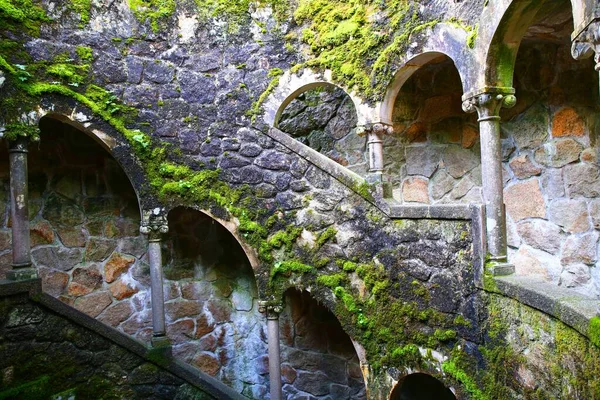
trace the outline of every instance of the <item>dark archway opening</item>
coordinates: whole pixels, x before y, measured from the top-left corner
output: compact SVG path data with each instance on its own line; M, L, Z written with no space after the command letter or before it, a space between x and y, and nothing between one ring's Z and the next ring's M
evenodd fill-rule
M390 396L390 400L456 400L456 398L452 392L439 380L427 374L421 373L414 373L403 378L394 388Z

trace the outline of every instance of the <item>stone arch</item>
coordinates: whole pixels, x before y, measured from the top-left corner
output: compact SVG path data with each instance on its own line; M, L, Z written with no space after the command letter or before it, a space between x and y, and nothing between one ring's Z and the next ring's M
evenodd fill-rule
M383 100L381 104L379 113L381 121L392 125L394 104L401 89L405 82L418 70L434 60L444 56L450 59L460 75L460 71L458 71L457 64L454 58L443 52L431 50L421 53L411 58L397 71L387 89ZM463 80L461 76L461 84Z
M456 396L439 380L432 376L425 373L417 372L405 376L399 380L390 393L389 400L426 400L430 399L443 400L456 400Z
M481 87L494 88L501 91L512 88L514 69L518 51L523 37L528 29L540 16L549 15L554 12L556 7L561 5L560 2L527 0L514 0L509 2L505 1L491 7L488 15L494 12L501 14L501 18L495 26L492 31L488 32L489 38L489 45L485 52L485 62L483 66ZM575 27L584 21L586 9L585 1L577 0L570 0ZM481 17L486 18L486 12Z
M333 83L330 70L322 73L315 72L309 69L305 69L297 73L287 71L280 77L278 85L264 103L263 121L270 126L277 127L277 123L282 113L288 104L300 94L316 87L324 85L337 87L345 91L353 102L357 115L358 125L365 125L373 121L374 111L370 106L364 103L361 99L338 84Z
M363 369L365 365L364 352L361 346L356 344L345 331L334 313L326 306L316 300L310 292L291 287L284 291L285 307L280 317L282 353L283 392L290 398L301 395L324 396L328 394L333 398L366 399L366 381Z

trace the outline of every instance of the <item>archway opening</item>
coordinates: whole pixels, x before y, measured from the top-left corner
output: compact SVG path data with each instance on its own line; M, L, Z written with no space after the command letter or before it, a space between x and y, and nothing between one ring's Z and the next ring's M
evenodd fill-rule
M420 373L415 373L406 376L398 382L392 391L389 400L429 400L433 399L440 400L456 400L456 398L450 389L444 386L442 382L428 374Z
M318 303L308 292L290 289L284 293L285 309L280 317L282 356L282 373L284 398L292 399L304 396L308 398L329 396L334 399L350 399L357 400L366 399L366 389L357 353L350 339L335 316L323 305Z
M268 360L264 316L259 313L257 304L258 290L251 264L238 241L226 228L205 213L187 207L177 207L168 213L169 232L163 250L166 301L165 306L167 333L173 344L173 354L223 382L249 398L260 399L268 392Z
M481 201L481 181L478 125L475 116L464 113L461 107L462 85L460 76L452 60L448 56L441 54L434 57L430 54L426 54L428 60L406 79L399 90L395 100L392 115L394 127L394 135L386 137L384 144L385 164L385 173L391 180L394 199L404 203L419 203L423 204L444 203L464 203Z
M502 111L502 153L505 173L504 193L507 215L509 258L515 266L517 274L533 276L551 283L572 289L589 296L600 298L600 275L597 271L600 225L597 220L600 191L600 168L598 164L600 151L598 127L600 123L598 111L598 75L594 70L594 59L574 60L571 54L571 33L573 29L571 2L567 0L552 1L552 7L540 10L524 34L516 59L514 75L517 102L514 108Z
M310 147L342 165L360 174L366 174L368 167L366 155L366 138L356 135L357 115L353 101L342 89L330 84L319 84L297 94L285 107L276 122L276 126L300 142Z

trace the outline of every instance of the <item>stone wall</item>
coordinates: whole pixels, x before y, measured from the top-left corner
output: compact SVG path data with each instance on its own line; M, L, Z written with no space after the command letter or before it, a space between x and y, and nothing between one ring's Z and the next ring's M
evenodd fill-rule
M115 398L140 399L215 399L175 375L142 357L123 345L119 345L95 332L76 323L29 299L27 295L15 295L0 298L0 350L2 354L0 361L0 398L34 399Z
M503 125L503 156L505 189L504 193L507 212L510 255L510 260L515 264L517 274L539 276L546 280L591 296L600 297L600 277L598 270L600 216L600 179L599 156L600 120L598 116L598 80L591 63L574 61L571 56L569 43L530 41L523 44L519 53L515 75L518 102L514 109L505 112Z

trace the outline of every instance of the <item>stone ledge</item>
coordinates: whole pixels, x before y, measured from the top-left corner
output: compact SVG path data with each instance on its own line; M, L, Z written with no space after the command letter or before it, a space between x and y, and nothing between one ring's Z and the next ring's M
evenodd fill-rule
M390 212L389 214L390 218L407 219L430 219L463 220L472 220L472 210L469 204L443 205L404 205L399 203L394 200L386 200L389 205Z
M589 330L590 320L597 315L599 311L600 301L583 295L566 288L559 287L532 277L512 275L511 276L495 277L494 279L499 293L507 296L556 318L585 336L589 338Z
M156 351L149 348L144 344L105 324L77 310L41 291L41 279L17 281L0 280L0 297L5 297L22 294L28 295L32 301L36 302L63 317L98 334L142 358L147 361L155 364L190 384L219 399L227 399L242 400L246 398L221 382L193 367L171 357L160 357L164 362L157 362Z

